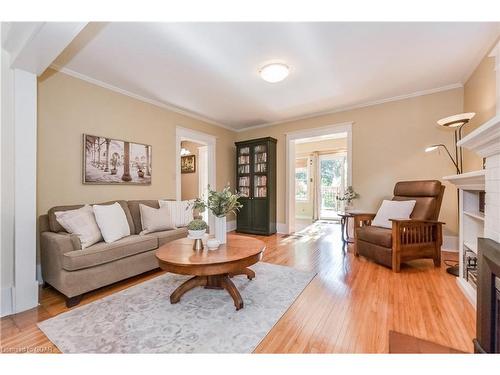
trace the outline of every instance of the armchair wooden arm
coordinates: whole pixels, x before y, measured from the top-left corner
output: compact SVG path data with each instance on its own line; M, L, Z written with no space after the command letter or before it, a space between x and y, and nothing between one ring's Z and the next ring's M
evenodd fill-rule
M399 272L401 262L407 260L423 257L433 258L435 266L440 266L441 260L442 230L443 222L431 220L399 219L391 219L392 225L392 267L394 271Z
M354 219L354 228L355 228L367 225L371 225L372 220L373 220L376 215L375 213L353 213L351 214ZM354 229L354 236L356 232Z
M354 220L354 226L353 230L354 234L355 244L357 243L357 233L356 228L362 227L365 226L369 226L376 215L375 213L353 213L351 214ZM359 254L357 250L357 245L355 245L354 248L354 255L358 257Z

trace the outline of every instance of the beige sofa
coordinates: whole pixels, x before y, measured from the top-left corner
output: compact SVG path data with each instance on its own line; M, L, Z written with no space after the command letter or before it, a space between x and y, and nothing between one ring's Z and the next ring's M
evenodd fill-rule
M47 214L39 216L40 245L42 273L44 283L53 287L66 296L66 305L70 307L78 304L83 294L118 281L158 268L158 264L155 253L159 246L174 240L187 236L187 228L181 228L143 235L139 235L142 229L139 207L141 203L150 207L159 208L158 200L140 200L128 201L119 200L99 204L111 204L118 202L122 207L126 215L131 235L112 243L99 242L81 251L80 240L76 235L69 235L57 221L54 213L58 211L74 210L84 205L60 206L51 208Z

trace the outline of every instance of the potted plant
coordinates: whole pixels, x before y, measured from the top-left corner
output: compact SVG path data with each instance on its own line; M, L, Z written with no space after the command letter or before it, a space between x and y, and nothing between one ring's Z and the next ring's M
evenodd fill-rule
M215 217L215 238L222 244L226 243L226 216L239 210L242 206L238 199L242 196L238 193L232 193L228 184L221 192L213 191L208 185L208 198L206 202L199 198L194 201L192 208L198 210L201 214L207 207Z
M346 202L345 207L345 209L349 209L352 207L351 204L352 200L353 200L359 197L359 194L355 192L352 186L348 186L343 195L342 196L338 196L335 198L339 201L343 201Z
M190 237L194 239L201 239L206 232L206 230L208 226L206 222L200 219L195 219L190 222L187 227L188 231Z

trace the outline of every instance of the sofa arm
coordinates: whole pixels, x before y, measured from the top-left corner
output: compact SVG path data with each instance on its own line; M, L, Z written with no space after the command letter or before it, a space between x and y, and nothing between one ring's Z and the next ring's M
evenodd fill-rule
M65 233L45 232L40 233L40 249L42 265L50 263L54 264L59 262L63 254L73 251L82 249L79 238L75 235Z

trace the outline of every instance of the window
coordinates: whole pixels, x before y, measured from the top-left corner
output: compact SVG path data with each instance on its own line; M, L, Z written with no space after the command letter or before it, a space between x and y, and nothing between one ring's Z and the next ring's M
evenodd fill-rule
M308 158L301 158L296 160L295 177L295 192L297 201L308 201L308 170L307 166Z

